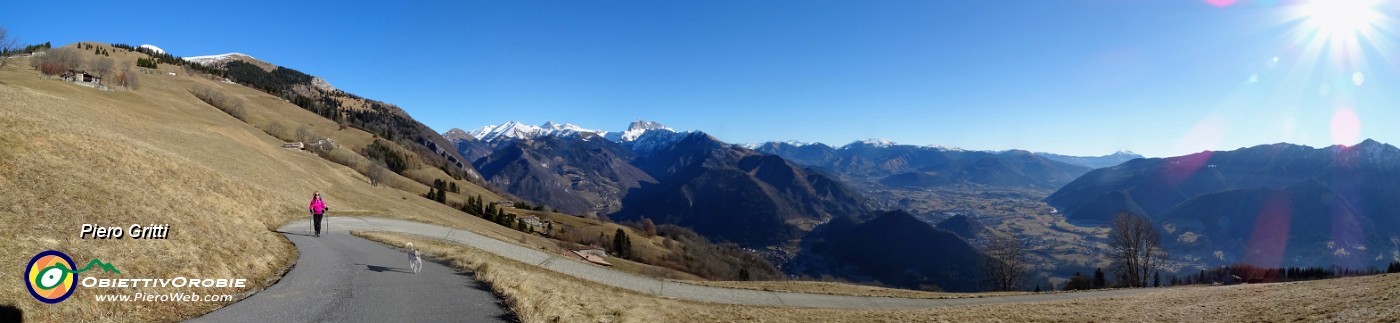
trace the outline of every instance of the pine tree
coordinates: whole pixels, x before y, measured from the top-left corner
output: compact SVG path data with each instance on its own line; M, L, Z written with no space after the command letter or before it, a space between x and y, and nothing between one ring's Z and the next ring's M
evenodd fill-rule
M632 256L632 250L630 240L622 228L618 228L614 236L613 245L614 252L619 258L630 259Z
M1104 272L1102 272L1101 268L1096 268L1092 284L1092 289L1098 289L1106 287L1106 281Z
M1078 272L1075 272L1071 277L1069 281L1064 285L1064 290L1086 290L1092 288L1092 283L1090 279L1082 275Z

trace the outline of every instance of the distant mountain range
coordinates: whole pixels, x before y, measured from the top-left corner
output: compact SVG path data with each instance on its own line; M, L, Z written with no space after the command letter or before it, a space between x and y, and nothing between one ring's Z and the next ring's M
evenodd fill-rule
M870 211L863 198L835 179L808 171L783 159L726 143L700 131L678 132L658 123L638 120L621 132L600 131L552 122L537 126L513 122L466 131L455 129L447 133L464 156L481 156L473 164L487 181L527 201L575 214L592 214L620 220L639 220L645 216L656 222L686 226L710 238L756 246L782 244L799 238L817 224L836 216L860 216Z
M1124 211L1151 217L1164 231L1168 246L1177 256L1210 264L1250 263L1263 266L1317 266L1338 265L1358 268L1400 259L1400 181L1400 149L1368 139L1356 145L1315 148L1290 144L1261 145L1232 151L1204 152L1179 157L1136 159L1117 166L1095 170L1064 186L1045 199L1073 222L1084 224L1106 224L1116 213Z
M645 185L625 198L623 209L611 216L616 219L633 220L645 217L689 227L705 235L721 239L760 245L776 245L800 238L818 224L837 216L865 216L870 210L864 198L836 179L805 169L782 158L727 144L701 132L694 132L664 149L658 149L649 154L639 155L636 165L658 180L656 185Z
M1129 151L1119 151L1112 154L1096 157L1070 156L1041 152L1034 153L1045 158L1052 160L1065 163L1083 166L1096 169L1101 168L1115 166L1134 159L1143 158L1143 156Z
M916 189L967 184L974 185L1008 187L1031 187L1045 189L1055 189L1090 171L1090 167L1057 161L1043 155L1020 150L1011 150L998 152L974 151L946 147L901 145L885 140L867 140L856 142L837 148L821 144L796 144L788 142L770 142L756 146L758 151L781 156L803 164L821 168L861 179L867 179L891 187Z
M616 143L596 138L589 140L578 137L564 137L546 136L531 140L513 140L501 144L499 148L479 159L473 164L490 183L532 203L545 205L559 211L573 214L608 213L621 208L622 198L630 190L638 188L644 183L656 183L654 178L629 163L636 158L632 151ZM458 142L458 148L463 147L463 143Z
M886 140L863 140L841 147L795 142L774 142L747 146L728 144L700 131L677 131L658 123L638 120L623 131L594 130L567 123L548 122L539 126L515 122L480 127L473 130L452 129L444 134L490 184L522 199L567 213L599 216L619 221L639 221L645 217L657 223L685 226L709 238L763 250L774 248L789 255L773 258L789 275L827 275L908 288L935 286L943 290L977 291L981 253L970 241L983 241L998 233L965 216L950 218L936 227L905 212L875 212L872 201L843 181L903 189L987 187L1033 188L1043 193L1061 187L1096 166L1139 157L1126 152L1100 157L1074 157L1015 150L992 152L933 146L902 145Z

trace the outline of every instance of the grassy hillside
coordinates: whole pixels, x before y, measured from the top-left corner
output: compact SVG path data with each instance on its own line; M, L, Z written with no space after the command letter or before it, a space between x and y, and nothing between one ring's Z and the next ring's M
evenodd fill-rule
M243 99L252 125L273 120L306 127L352 146L357 138L372 137L355 129L340 130L329 121L254 89L184 74L182 69L164 65L158 71L138 75L141 86L135 91L103 91L41 76L19 57L0 71L0 165L0 242L0 262L22 265L38 252L53 249L65 252L78 263L100 258L122 271L121 278L224 277L247 278L254 285L245 290L184 288L185 292L214 294L237 293L260 289L288 266L296 251L272 230L287 221L306 218L304 208L313 190L325 193L333 215L364 214L403 218L467 229L510 241L517 237L514 232L418 196L428 189L416 181L394 175L390 183L407 191L383 186L373 187L360 172L303 151L280 148L282 141L203 102L189 92L195 86L206 86ZM60 305L44 305L30 297L22 284L0 285L0 305L18 306L27 318L42 321L119 319L141 321L179 320L213 310L225 303L180 302L128 304L95 302L94 294L124 291L81 288ZM168 223L172 227L169 240L98 240L77 238L83 223L125 227L135 224ZM490 191L463 181L457 183L465 192L500 199ZM111 59L133 62L143 54L111 50ZM18 282L21 269L0 271L0 279ZM149 294L174 290L154 288L135 290ZM103 273L87 273L96 277L110 277Z
M123 272L119 278L245 278L254 283L243 289L181 289L190 293L244 295L266 287L295 260L295 249L273 230L288 221L305 221L305 206L313 191L323 191L334 215L369 215L394 217L466 229L512 243L562 252L569 244L500 226L421 197L434 179L452 180L442 169L425 166L390 175L385 185L372 186L364 174L370 162L357 152L376 140L373 134L339 124L262 91L166 65L137 74L140 86L135 90L104 91L42 76L21 56L0 71L0 149L0 234L0 257L6 263L23 264L40 251L55 249L66 253L79 263L101 258ZM99 294L128 292L165 293L175 289L147 288L128 290L81 288L60 305L46 305L31 298L21 284L0 285L0 306L18 307L27 319L43 321L116 319L139 321L181 320L213 310L229 302L194 302L98 303L93 299ZM645 238L639 230L611 223L580 219L565 214L512 210L516 214L541 216L571 229L578 242L623 228L632 237L638 254L647 259L660 259L690 247L682 244L667 245L662 237ZM98 240L77 238L84 223L106 226L169 223L172 229L169 240ZM325 158L306 151L283 149L280 144L304 127L306 132L334 139L339 146ZM700 279L691 273L619 259L610 259L621 270L676 279ZM192 95L195 88L206 88L239 102L244 106L241 120ZM495 202L508 198L465 180L453 180L462 192L448 195L448 204L463 204L467 194ZM143 54L90 43L107 49L117 66L143 58ZM0 279L21 280L22 270L0 271ZM113 278L116 274L89 272L92 277ZM85 49L84 60L98 57ZM402 151L407 149L387 141L383 143Z

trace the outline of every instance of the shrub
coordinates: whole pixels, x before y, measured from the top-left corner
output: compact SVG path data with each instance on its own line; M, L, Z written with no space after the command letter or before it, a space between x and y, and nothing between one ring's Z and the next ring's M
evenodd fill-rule
M198 86L190 91L195 96L206 103L217 108L238 119L246 121L246 112L241 100L211 88L204 86Z
M377 163L371 162L371 163L367 172L370 182L372 186L377 186L384 183L389 179L389 171L383 166Z
M287 130L286 126L279 122L274 121L269 124L265 130L265 132L279 139L288 140L287 135Z
M360 167L360 160L359 156L348 150L344 149L332 149L328 155L328 159L334 162L359 171Z
M69 47L65 47L51 50L43 55L38 55L33 58L39 60L39 65L45 70L45 74L52 75L60 74L80 68L83 62L81 54L77 49ZM50 70L58 71L54 73L49 73Z
M128 69L122 69L114 78L114 85L131 90L135 90L139 88L139 80L137 74Z

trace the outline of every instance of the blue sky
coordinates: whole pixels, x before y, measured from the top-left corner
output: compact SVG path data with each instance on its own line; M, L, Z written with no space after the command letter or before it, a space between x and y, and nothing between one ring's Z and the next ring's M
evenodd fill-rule
M1321 146L1369 138L1400 144L1400 101L1395 0L1381 0L1350 11L1296 1L1100 1L466 1L383 3L349 2L245 1L233 6L63 2L43 4L49 12L96 13L90 23L70 24L24 10L0 11L0 24L25 43L94 41L157 45L179 56L240 52L319 76L349 92L399 105L434 129L471 128L513 120L536 124L551 120L618 131L635 119L655 120L681 130L703 130L735 144L790 139L839 145L863 138L887 138L904 144L934 144L977 149L1020 149L1095 156L1126 148L1153 157L1281 142Z

